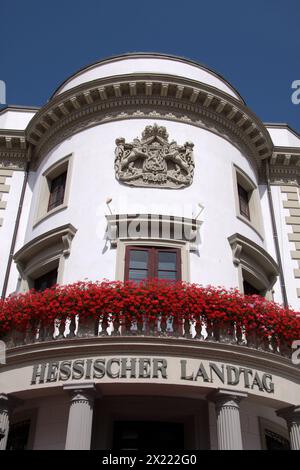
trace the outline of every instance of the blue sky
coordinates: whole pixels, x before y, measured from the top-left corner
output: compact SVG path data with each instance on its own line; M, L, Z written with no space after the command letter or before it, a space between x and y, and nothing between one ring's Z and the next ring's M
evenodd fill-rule
M96 0L74 1L1 0L0 61L0 80L7 82L7 104L40 106L45 103L58 85L81 67L114 54L139 51L153 51L185 56L208 66L225 77L240 93L250 108L265 122L286 122L300 133L300 106L291 102L291 83L295 80L300 80L300 0L254 0L250 1L232 0L175 0L144 0L110 1Z

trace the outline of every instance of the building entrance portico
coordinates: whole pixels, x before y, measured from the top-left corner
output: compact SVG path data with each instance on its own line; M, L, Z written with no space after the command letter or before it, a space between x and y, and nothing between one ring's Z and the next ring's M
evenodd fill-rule
M104 396L100 399L95 401L93 429L91 449L115 449L160 450L207 449L210 445L209 430L208 401L198 399L169 396L145 395L126 395Z

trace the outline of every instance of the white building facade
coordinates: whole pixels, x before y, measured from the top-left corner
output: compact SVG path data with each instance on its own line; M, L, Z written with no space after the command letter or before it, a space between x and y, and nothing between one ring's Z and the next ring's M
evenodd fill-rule
M256 293L299 311L300 285L300 136L285 124L264 124L246 105L237 91L219 75L192 61L159 54L128 54L99 62L78 72L63 83L41 109L9 107L0 112L0 286L3 298L13 293L88 280L139 280L148 276L237 289L246 294ZM202 449L235 449L300 448L300 367L278 353L226 342L195 340L191 330L190 337L118 335L52 338L7 346L6 362L0 369L1 448L80 449L144 448L146 441L155 448ZM78 360L85 372L62 379L51 370L64 367L66 360L73 372ZM88 372L88 367L100 358L105 370L99 379ZM262 388L246 380L257 375L263 383ZM200 364L205 372L197 378ZM231 378L238 369L238 379Z

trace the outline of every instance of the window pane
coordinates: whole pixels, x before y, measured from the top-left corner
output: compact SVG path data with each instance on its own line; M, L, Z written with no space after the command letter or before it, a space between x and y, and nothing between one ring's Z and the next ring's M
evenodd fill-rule
M247 295L259 295L261 294L259 290L251 284L245 280L243 282L244 294Z
M57 269L55 269L38 278L34 280L34 286L35 290L40 291L44 291L44 290L53 286L57 283Z
M158 266L158 270L165 270L176 271L176 254L177 253L173 252L160 251L159 253Z
M130 259L129 268L132 269L148 269L148 251L136 250L130 250Z
M176 280L177 278L176 273L177 275L176 271L158 271L158 277L159 279Z
M144 280L148 278L148 270L142 270L130 269L129 272L129 280L140 281Z
M62 174L55 178L51 181L50 190L50 194L48 207L48 211L62 204L63 204L64 198L66 180L67 172L62 173Z
M239 198L240 212L243 216L250 220L249 201L249 195L248 193L242 186L238 185L238 192Z

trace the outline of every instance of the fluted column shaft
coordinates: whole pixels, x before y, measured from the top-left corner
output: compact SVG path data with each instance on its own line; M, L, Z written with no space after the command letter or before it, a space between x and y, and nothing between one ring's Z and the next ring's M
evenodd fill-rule
M96 391L94 384L80 384L80 386L65 386L64 389L69 392L71 397L70 404L68 424L65 448L67 450L89 450L91 445L92 427L94 403Z
M9 399L7 395L5 394L0 394L0 450L4 450L6 449L9 430Z
M300 405L298 406L293 406L282 409L277 411L277 415L285 419L287 423L290 439L291 450L300 450Z
M212 395L212 398L215 403L217 420L218 450L242 450L243 448L239 404L242 399L247 397L247 393L238 393L228 390L219 390Z

